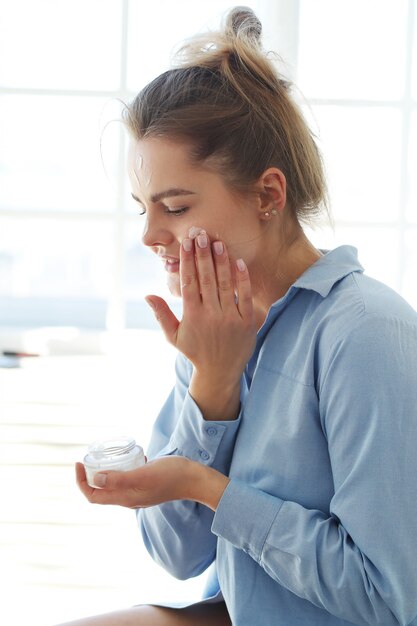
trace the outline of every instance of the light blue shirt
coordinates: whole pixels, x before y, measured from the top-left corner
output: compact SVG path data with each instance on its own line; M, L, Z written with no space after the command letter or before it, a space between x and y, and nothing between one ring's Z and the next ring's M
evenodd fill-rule
M206 421L187 391L193 366L180 354L176 362L177 382L155 424L148 456L178 454L211 466L231 477L216 512L190 501L171 502L140 511L138 516L146 546L154 559L175 576L184 579L199 574L215 561L207 596L222 592L234 626L417 625L417 314L399 295L380 283L364 275L353 247L343 246L325 254L294 283L283 298L273 304L257 338L257 346L242 378L241 411L236 421Z

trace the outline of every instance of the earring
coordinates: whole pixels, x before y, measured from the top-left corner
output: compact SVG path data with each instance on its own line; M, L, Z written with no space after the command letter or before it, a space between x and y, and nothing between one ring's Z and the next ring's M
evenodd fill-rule
M276 216L278 213L277 209L275 208L276 207L272 208L271 212L267 211L263 213L264 217L269 218L272 214L272 216Z

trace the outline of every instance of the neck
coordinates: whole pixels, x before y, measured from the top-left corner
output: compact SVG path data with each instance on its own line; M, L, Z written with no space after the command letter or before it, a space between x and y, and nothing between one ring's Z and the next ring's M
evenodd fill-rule
M276 240L266 241L262 253L262 258L250 269L253 288L253 299L258 328L262 325L272 304L285 295L292 284L312 265L323 255L314 247L308 239L298 223L291 228L291 235L287 232L282 244L278 246Z

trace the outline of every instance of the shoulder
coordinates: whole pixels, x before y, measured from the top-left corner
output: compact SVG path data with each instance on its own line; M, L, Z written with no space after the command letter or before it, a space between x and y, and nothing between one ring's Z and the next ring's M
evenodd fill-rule
M355 273L349 276L329 296L328 310L332 312L327 325L323 330L320 348L321 359L320 378L322 382L332 373L349 380L356 380L356 384L362 384L366 380L377 379L382 383L399 385L399 380L411 382L410 376L417 386L416 376L417 334L417 313L400 295L385 285L367 276Z
M417 369L415 365L417 350L417 313L401 296L384 284L363 274L356 272L346 276L334 286L328 296L318 303L312 316L310 329L313 345L315 368L315 381L321 391L325 381L335 383L335 377L359 383L361 378L365 379L371 376L379 377L381 381L394 380L402 376L409 381L411 372Z
M401 296L388 286L366 275L358 259L357 250L351 246L341 246L324 254L322 258L307 271L295 285L307 287L305 297L307 303L309 296L306 294L311 294L310 311L317 307L317 317L321 317L325 322L324 326L330 331L338 334L349 331L359 324L374 316L388 320L400 320L413 326L417 324L417 313Z
M395 291L386 285L364 274L355 273L352 276L357 293L362 299L365 313L369 315L385 316L388 318L398 318L413 325L417 325L417 313L406 300L405 300Z
M311 289L299 289L294 297L283 310L279 311L267 334L262 352L262 366L276 372L283 372L306 385L318 387L336 356L343 361L346 370L368 363L379 354L389 354L403 348L404 344L409 344L409 351L417 353L417 314L404 299L387 286L358 272L350 272L336 281L325 296Z
M321 316L326 322L324 329L333 345L347 340L351 340L356 336L366 341L379 333L385 336L393 333L406 333L412 336L417 333L417 313L401 296L388 286L372 278L360 273L355 272L347 276L337 284L319 307Z

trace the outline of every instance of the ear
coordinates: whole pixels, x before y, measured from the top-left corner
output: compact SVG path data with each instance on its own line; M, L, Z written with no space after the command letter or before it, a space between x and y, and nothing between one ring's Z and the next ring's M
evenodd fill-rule
M259 179L257 187L260 191L260 207L261 212L269 212L273 209L278 212L281 212L284 208L286 204L286 178L282 171L274 167L266 169Z

